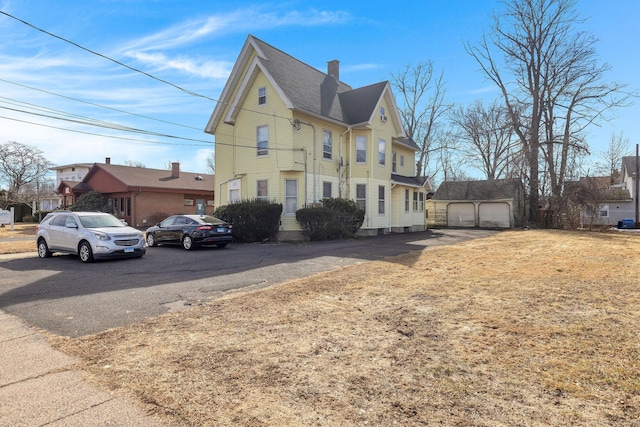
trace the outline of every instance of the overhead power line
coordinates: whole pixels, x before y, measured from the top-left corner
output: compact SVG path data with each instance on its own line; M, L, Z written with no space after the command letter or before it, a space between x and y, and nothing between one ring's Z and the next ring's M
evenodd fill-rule
M146 140L110 135L104 135L86 131L82 131L75 129L64 128L40 123L32 122L4 116L0 116L0 119L5 119L28 124L61 130L88 135L119 139L140 142L155 144L176 145L175 143L163 142ZM210 146L215 144L213 142L209 142L208 145L202 144L180 144L178 145L193 146Z
M66 38L57 35L3 11L0 11L0 13L6 16L45 34L72 45L80 49L107 60L133 71L139 73L159 82L169 85L187 94L209 100L215 103L221 103L220 100L186 89L178 85L126 64L122 62L83 46ZM273 115L260 111L242 107L239 109L257 114L271 116L287 120L289 120L288 117Z
M14 85L36 91L78 102L117 112L135 116L146 119L160 122L173 125L187 128L201 131L203 129L187 125L164 120L131 112L95 103L76 98L71 97L53 92L22 84L6 80L0 78L0 82L2 82Z
M76 47L92 54L100 57L126 68L173 87L181 91L190 95L207 99L216 102L217 100L202 94L197 93L165 80L152 75L146 72L116 60L98 52L92 50L65 38L52 33L36 26L28 22L18 18L4 11L0 11L0 13L10 18L20 22L36 30L55 38L70 44Z

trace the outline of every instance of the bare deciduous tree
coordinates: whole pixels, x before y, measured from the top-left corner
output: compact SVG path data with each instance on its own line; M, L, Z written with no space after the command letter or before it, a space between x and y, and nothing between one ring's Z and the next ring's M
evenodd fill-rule
M608 110L625 104L627 98L622 92L626 85L604 82L604 74L610 67L598 64L594 47L595 38L588 33L576 30L576 25L582 21L575 11L575 0L512 0L505 2L505 12L494 17L490 35L484 37L477 47L467 44L466 49L477 61L486 77L497 85L500 90L511 119L512 125L524 151L529 171L529 221L536 221L540 197L540 172L548 173L551 198L560 198L564 182L571 159L588 149L583 137L584 130L590 125L603 119ZM543 171L538 167L542 157Z
M418 176L425 175L431 154L443 148L435 138L438 121L452 108L443 101L446 93L444 86L444 73L434 76L433 62L429 61L424 63L420 63L412 68L408 66L396 74L392 73L391 84L401 98L401 105L399 105L399 112L408 136L414 140L420 149L416 163L417 168L416 172Z
M465 156L470 165L478 169L490 180L505 178L509 175L510 162L512 158L518 155L519 145L513 138L513 129L506 109L495 101L486 108L480 100L467 108L459 107L451 113L451 121L458 129L458 136L464 144Z
M620 169L623 157L630 155L631 151L628 137L624 137L623 133L617 134L612 134L606 150L600 154L599 159L595 165L596 172L610 177L610 184L612 185L616 183Z
M34 193L34 189L39 187L38 183L48 181L46 176L49 172L49 168L53 166L44 156L42 151L32 146L24 145L14 141L11 141L4 144L0 144L0 182L5 182L8 187L7 199L3 201L6 205L14 203L29 203L33 201Z
M206 171L210 174L215 175L215 151L212 151L210 155L206 158Z
M138 161L130 160L128 160L124 162L124 164L125 166L141 168L145 168L145 166L142 162Z

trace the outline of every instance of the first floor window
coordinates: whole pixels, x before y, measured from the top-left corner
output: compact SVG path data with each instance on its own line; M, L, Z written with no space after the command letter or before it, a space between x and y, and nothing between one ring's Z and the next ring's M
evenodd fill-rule
M257 129L257 156L266 156L268 153L268 126L259 126Z
M268 181L266 180L258 180L257 183L257 199L262 200L267 200L268 198Z
M324 181L323 184L323 198L331 198L332 188L332 183L328 181Z
M237 202L240 201L240 190L238 189L229 189L228 199L229 203Z
M356 136L356 163L366 163L367 152L366 148L367 142L367 140L365 136Z
M422 213L425 209L425 201L424 196L425 196L423 192L420 192L419 195L419 201L420 205L419 209Z
M366 184L356 184L356 203L359 207L361 209L366 212Z
M417 212L418 210L418 192L414 191L413 194L413 210Z
M378 205L378 213L380 214L384 214L385 212L385 186L379 186Z
M410 204L409 193L410 193L409 189L405 189L405 212L409 212L410 208Z
M285 182L285 215L295 215L297 210L298 196L298 180L286 179Z
M332 158L332 135L331 131L323 130L323 159L331 160Z
M607 205L603 205L605 206L601 206L600 211L600 217L601 217L605 218L609 216L609 206Z

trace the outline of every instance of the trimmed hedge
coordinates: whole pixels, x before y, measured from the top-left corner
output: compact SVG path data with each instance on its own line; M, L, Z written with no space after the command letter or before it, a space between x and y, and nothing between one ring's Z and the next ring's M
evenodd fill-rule
M239 242L259 242L275 240L280 226L280 217L283 209L282 204L273 203L268 201L255 199L241 201L218 207L212 215L233 225L233 235L235 240Z
M296 219L302 228L304 233L313 241L324 240L331 240L343 238L354 238L357 231L362 225L364 218L364 211L352 200L336 198L323 199L321 207L313 207L300 209L296 213Z

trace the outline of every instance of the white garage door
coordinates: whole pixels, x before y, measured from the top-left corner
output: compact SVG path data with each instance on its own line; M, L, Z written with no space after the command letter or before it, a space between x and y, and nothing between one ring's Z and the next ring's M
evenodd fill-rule
M473 203L449 203L447 210L447 220L448 226L455 227L475 227L475 211Z
M479 226L491 228L495 227L502 228L508 228L511 226L510 217L510 207L508 203L502 202L486 202L479 205Z

